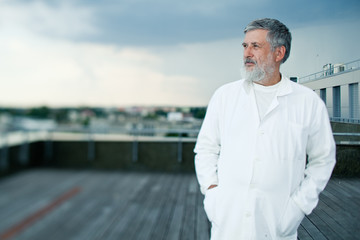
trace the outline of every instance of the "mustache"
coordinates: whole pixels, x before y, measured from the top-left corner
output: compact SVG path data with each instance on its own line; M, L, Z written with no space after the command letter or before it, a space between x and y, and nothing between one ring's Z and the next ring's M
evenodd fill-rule
M244 60L244 64L250 63L257 64L257 62L256 61L249 58L247 58Z

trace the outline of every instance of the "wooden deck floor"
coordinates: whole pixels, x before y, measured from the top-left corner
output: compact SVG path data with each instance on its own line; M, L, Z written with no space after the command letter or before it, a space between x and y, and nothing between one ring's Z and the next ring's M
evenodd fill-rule
M176 240L180 239L197 240L209 239L209 225L202 207L202 199L195 176L190 174L115 172L77 171L59 170L29 170L1 180L0 185L0 239L39 240L62 240L123 239L127 240L148 239L159 240L163 239ZM360 179L332 179L323 193L318 206L311 215L305 218L299 229L299 240L313 239L319 240L324 239L336 240L343 239L360 239Z

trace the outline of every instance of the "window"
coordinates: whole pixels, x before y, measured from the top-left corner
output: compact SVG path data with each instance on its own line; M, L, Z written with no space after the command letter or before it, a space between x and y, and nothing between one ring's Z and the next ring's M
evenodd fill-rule
M333 117L338 118L342 117L341 116L341 101L340 90L340 86L335 86L337 87L333 87Z
M358 83L351 83L353 84L349 84L349 117L352 119L359 119L359 92Z
M320 97L324 102L326 105L326 88L322 88L324 89L320 89Z

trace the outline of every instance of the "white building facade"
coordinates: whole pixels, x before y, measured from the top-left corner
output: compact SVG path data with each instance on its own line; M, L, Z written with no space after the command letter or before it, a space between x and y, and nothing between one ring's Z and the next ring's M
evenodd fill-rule
M299 83L312 89L318 94L325 103L327 107L331 121L341 122L358 123L360 124L360 96L359 92L360 78L360 59L358 60L344 64L326 64L323 71L306 76L299 79Z

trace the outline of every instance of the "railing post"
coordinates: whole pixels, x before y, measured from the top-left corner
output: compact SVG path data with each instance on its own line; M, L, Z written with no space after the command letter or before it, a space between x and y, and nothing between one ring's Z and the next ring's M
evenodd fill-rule
M1 146L0 159L0 170L5 171L7 170L9 166L8 161L8 152L7 137L6 133L3 133L1 138L2 140Z
M29 160L29 149L28 132L23 132L23 135L24 137L19 149L19 153L18 158L19 163L24 166L28 164Z
M134 133L132 145L132 160L133 162L137 162L138 160L138 136L137 129L132 130L135 131L132 133Z
M177 160L180 164L182 161L182 150L183 152L182 148L183 150L182 139L182 133L183 132L179 131L178 145L177 154Z
M52 134L51 130L48 132L47 133L48 137L45 139L44 148L45 146L44 155L44 159L46 162L52 160L53 156L53 147Z
M91 131L89 127L88 140L88 159L89 161L93 161L95 158L95 143L92 137Z

